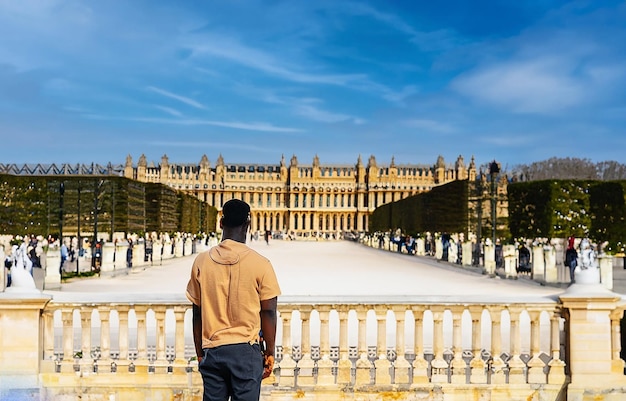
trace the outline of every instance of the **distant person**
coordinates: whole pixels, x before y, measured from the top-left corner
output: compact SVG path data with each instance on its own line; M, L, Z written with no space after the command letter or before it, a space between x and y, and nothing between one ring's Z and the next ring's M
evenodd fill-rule
M273 370L277 316L277 297L281 293L271 262L244 244L250 223L250 206L237 198L224 203L220 225L223 230L223 241L195 257L186 291L187 298L193 303L193 335L199 370L203 380L203 401L224 401L229 400L258 401L260 396L261 380L268 377Z
M523 243L519 245L518 254L518 266L517 273L531 273L530 256L530 252L528 248Z
M63 267L68 257L68 249L65 243L66 242L62 242L61 248L60 250L61 260L59 269L59 273L62 274Z
M271 233L269 230L266 230L264 235L266 244L269 245L269 241Z
M564 262L565 266L569 268L570 276L570 281L572 284L575 283L575 270L577 266L577 261L578 255L574 245L576 239L572 236L568 238L568 246L566 250L565 256L565 260Z

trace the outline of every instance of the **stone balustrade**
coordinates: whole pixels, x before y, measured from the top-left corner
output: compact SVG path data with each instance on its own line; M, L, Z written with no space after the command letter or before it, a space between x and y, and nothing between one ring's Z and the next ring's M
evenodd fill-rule
M365 392L392 391L439 391L452 395L470 390L482 394L527 394L538 390L553 399L565 383L565 365L561 341L564 324L559 304L555 300L540 298L534 301L512 302L505 300L451 299L447 300L415 299L301 299L286 297L280 301L275 373L263 388L270 400L272 393L331 392L338 396L342 391ZM190 303L183 299L167 300L134 298L122 301L99 295L102 300L65 294L62 299L51 300L43 310L43 351L42 372L43 384L49 394L62 394L69 386L77 389L89 387L91 393L129 394L128 386L134 383L132 394L167 382L166 392L194 395L202 390L192 340Z
M574 285L558 299L539 297L521 299L484 296L434 297L280 297L275 372L263 383L262 400L300 399L308 396L327 400L351 398L360 399L386 395L395 399L466 400L469 394L476 399L507 400L558 400L566 391L573 400L584 400L581 396L603 394L603 400L618 400L626 394L619 325L626 304L603 287ZM183 296L59 293L53 297L41 294L4 294L0 295L1 328L17 328L3 337L3 346L0 350L0 395L30 391L44 401L82 398L115 400L157 399L198 400L202 389L193 347L190 304Z

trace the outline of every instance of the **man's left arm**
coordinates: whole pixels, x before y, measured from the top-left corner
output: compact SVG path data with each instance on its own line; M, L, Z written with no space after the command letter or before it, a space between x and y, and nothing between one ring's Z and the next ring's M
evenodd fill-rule
M193 336L197 359L199 364L203 358L202 341L202 322L201 309L199 305L193 304L192 311Z

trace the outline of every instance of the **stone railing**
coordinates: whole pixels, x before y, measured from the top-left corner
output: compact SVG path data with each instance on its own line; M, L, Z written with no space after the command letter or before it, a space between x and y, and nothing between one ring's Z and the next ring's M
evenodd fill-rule
M541 243L529 245L531 269L529 276L532 280L542 284L555 285L565 285L571 282L569 270L563 263L565 249L564 244L566 239L554 239L548 244ZM503 267L499 271L496 269L495 250L493 245L484 245L482 249L484 258L482 266L484 273L492 276L499 275L503 277L514 279L518 277L518 251L515 245L504 245L502 250L503 256ZM598 258L598 267L600 271L600 283L610 291L613 287L613 267L614 259L612 255L600 254ZM464 241L461 245L460 255L456 250L448 253L448 262L457 263L463 266L472 266L472 251L475 244L469 241ZM416 238L414 249L416 256L426 256L424 238ZM379 248L379 242L374 236L369 236L361 238L360 243L371 247ZM384 238L381 249L397 252L396 244L390 243L388 236ZM436 252L432 256L439 260L443 257L440 242L436 246ZM407 253L403 246L401 253Z
M394 399L466 400L470 393L477 399L505 400L558 400L566 392L571 395L612 393L622 398L626 392L623 362L620 358L620 322L625 304L606 289L573 287L557 299L541 297L528 299L477 297L408 297L360 298L340 297L280 297L275 372L264 384L261 395L263 400L294 399L309 396L333 400L377 394L393 394ZM183 297L107 294L61 293L54 298L24 294L0 294L2 318L3 346L0 350L0 396L29 392L44 400L75 399L86 396L110 400L163 399L190 400L199 399L202 389L193 347L190 304Z

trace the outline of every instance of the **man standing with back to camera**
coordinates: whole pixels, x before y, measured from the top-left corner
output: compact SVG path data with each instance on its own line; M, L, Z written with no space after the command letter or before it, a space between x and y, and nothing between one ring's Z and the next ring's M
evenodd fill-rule
M241 200L233 199L224 204L220 225L223 231L222 242L197 256L193 264L186 292L187 297L193 304L193 336L203 382L203 401L241 401L258 401L260 396L261 380L271 374L274 362L277 297L281 293L272 265L267 259L245 245L247 232L250 225L250 206ZM262 330L263 338L258 337Z

